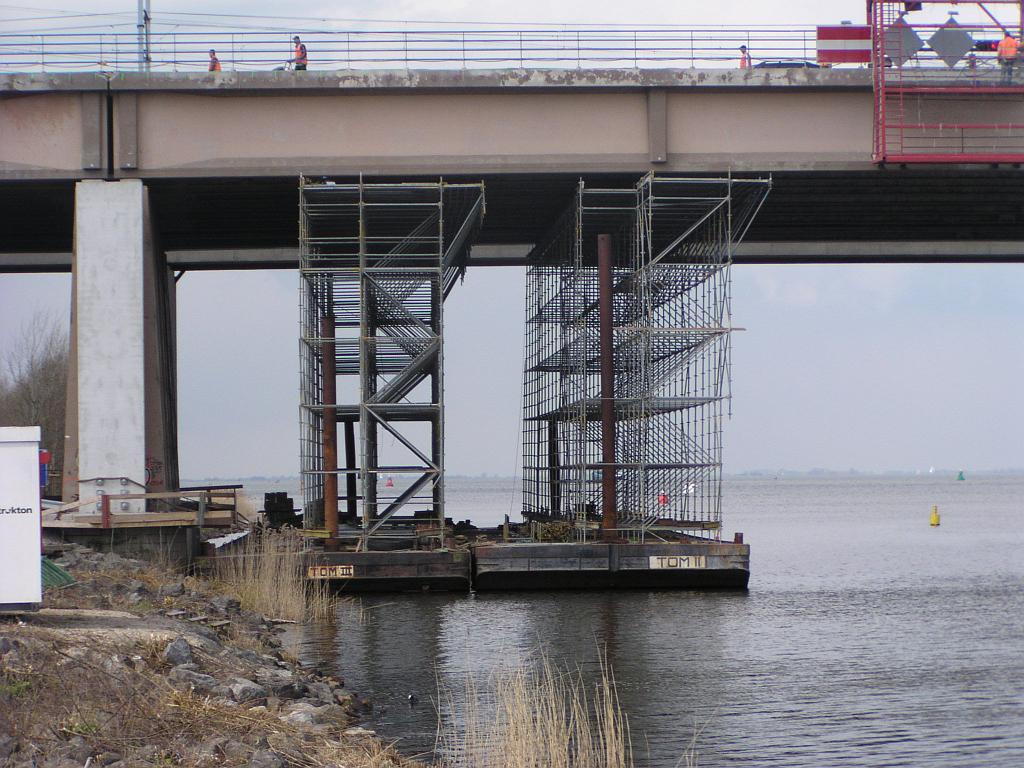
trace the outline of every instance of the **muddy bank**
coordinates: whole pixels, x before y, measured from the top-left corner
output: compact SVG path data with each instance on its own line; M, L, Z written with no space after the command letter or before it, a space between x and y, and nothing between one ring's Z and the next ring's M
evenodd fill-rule
M345 687L344 681L306 671L280 647L281 622L243 609L237 598L212 581L188 577L155 565L73 545L60 545L53 558L76 577L76 585L46 592L43 612L0 619L0 766L69 768L84 765L123 768L158 766L248 766L266 768L338 766L383 768L411 765L359 724L371 704Z

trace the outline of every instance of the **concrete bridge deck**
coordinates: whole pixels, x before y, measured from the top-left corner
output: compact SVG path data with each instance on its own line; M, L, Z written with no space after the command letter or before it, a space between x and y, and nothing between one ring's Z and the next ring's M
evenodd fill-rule
M298 172L337 175L365 174L632 173L653 166L669 171L857 170L870 167L871 91L867 70L765 70L547 70L453 71L152 73L25 75L0 76L0 180L107 177L182 178L294 177Z
M69 269L72 234L73 182L84 179L143 179L163 247L178 268L293 266L297 231L295 207L298 174L339 177L483 179L489 208L478 243L517 249L475 252L476 263L511 263L548 228L570 200L578 178L597 185L630 183L643 173L773 175L774 189L736 258L738 262L1021 260L1019 225L1024 203L1024 175L1012 166L879 167L871 163L872 94L868 70L516 69L279 72L0 75L0 271Z

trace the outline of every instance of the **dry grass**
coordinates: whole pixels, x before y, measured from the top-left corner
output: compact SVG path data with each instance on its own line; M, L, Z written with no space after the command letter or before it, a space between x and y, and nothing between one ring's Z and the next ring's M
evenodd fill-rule
M698 768L698 758L699 754L697 750L698 742L708 722L701 724L695 723L693 734L686 748L674 767L676 768Z
M306 579L304 568L303 539L298 531L280 531L248 536L241 554L219 558L216 562L214 576L224 588L238 596L244 609L262 614L267 617L302 622L328 620L335 615L337 602L326 583Z
M128 755L146 744L163 743L171 753L182 749L189 737L200 738L201 732L179 717L168 718L167 698L177 695L146 667L149 648L93 645L87 653L41 634L29 638L30 648L22 653L18 667L3 669L2 678L9 687L17 684L17 693L0 691L0 731L22 738L45 755L73 736L82 736L95 751L113 751Z
M85 570L79 567L69 568L76 580L76 584L44 591L44 605L48 608L86 608L128 610L137 613L142 613L159 608L163 600L158 594L159 588L170 580L181 579L175 572L158 565L149 563L143 566L106 567L96 570ZM130 604L126 603L127 585L141 582L150 591L150 596L140 603Z
M545 657L536 665L501 669L492 676L487 691L482 693L471 680L467 684L464 707L457 713L450 692L444 695L449 716L439 730L438 744L439 764L442 768L632 768L633 763L628 724L619 704L614 679L605 665L601 677L590 693L579 672L558 671Z

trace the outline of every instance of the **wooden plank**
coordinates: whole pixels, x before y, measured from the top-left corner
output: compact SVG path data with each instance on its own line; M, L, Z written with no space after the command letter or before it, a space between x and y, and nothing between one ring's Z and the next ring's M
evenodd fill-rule
M59 517L60 515L87 505L94 504L99 502L99 497L89 499L76 501L67 503L55 508L51 508L44 510L44 515L53 514L57 515Z
M173 516L149 521L119 522L115 518L111 528L177 527L196 525L194 517L186 518ZM73 519L43 521L42 528L57 530L65 529L90 530L102 530L102 521L90 522L77 521ZM203 526L210 528L229 527L233 524L231 516L208 517Z
M123 524L157 522L169 520L187 522L195 519L195 514L191 512L169 512L165 513L139 513L111 514L111 522ZM91 524L98 524L102 522L102 515L75 515L75 521Z
M139 512L131 514L111 514L111 521L115 526L122 525L130 525L134 523L149 524L154 523L168 525L195 524L197 515L196 510L178 510L173 512ZM229 521L231 516L230 511L219 510L206 513L207 522L218 521ZM102 515L75 515L75 521L94 525L102 522Z
M173 491L154 493L145 493L111 494L112 498L129 500L136 499L198 499L202 497L211 498L230 498L236 496L235 491L215 491ZM78 504L84 502L73 502L70 504ZM99 499L91 499L93 503Z
M188 521L184 522L176 520L166 521L129 523L121 525L117 524L112 525L111 529L123 529L167 527L178 527L187 526L191 527L196 525L194 521ZM219 519L217 520L208 520L204 523L204 527L209 528L225 528L233 526L233 522L227 519ZM92 529L97 529L97 526L88 526Z
M139 494L119 494L110 496L115 500L151 499L166 500L194 499L232 498L236 496L235 491L203 491L199 492L170 492ZM100 503L100 496L71 502L55 507L42 510L44 518L48 516L58 518L80 508ZM231 505L225 504L227 511L234 511Z
M112 498L121 499L187 499L207 495L209 492L192 492L170 491L169 492L149 493L121 494L112 495Z

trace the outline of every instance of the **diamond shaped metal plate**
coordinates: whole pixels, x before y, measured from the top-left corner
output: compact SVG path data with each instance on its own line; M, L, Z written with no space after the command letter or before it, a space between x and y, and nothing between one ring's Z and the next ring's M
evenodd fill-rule
M886 30L884 38L884 55L898 65L902 65L924 47L924 43L915 31L901 19L893 24Z
M973 48L973 38L953 21L951 21L934 33L928 40L928 44L931 48L948 67L952 68L962 59L965 54Z

